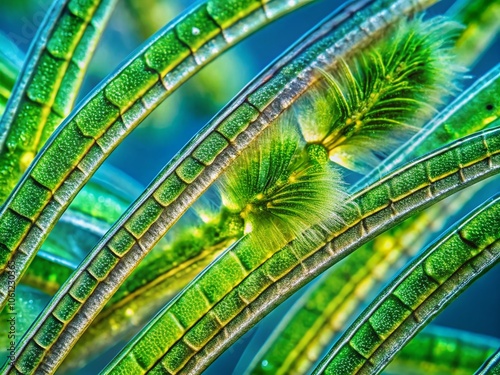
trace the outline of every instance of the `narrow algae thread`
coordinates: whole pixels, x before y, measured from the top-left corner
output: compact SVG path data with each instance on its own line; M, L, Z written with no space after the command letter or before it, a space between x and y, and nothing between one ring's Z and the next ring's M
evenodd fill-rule
M209 312L204 314L204 319L218 319L217 328L206 332L202 343L196 345L196 350L190 349L189 354L182 364L183 371L190 373L200 372L226 348L273 308L322 271L376 235L407 218L411 213L491 175L499 172L498 157L500 150L498 146L499 128L494 130L480 133L456 143L450 147L439 150L418 161L409 164L401 171L396 171L390 176L352 198L360 204L347 204L346 210L342 214L348 224L344 227L333 228L325 241L325 235L314 232L319 228L312 228L309 237L314 243L303 248L297 247L292 243L265 260L258 268L245 277L245 282L240 283ZM447 167L455 173L451 173L440 168L439 175L434 175L432 169L440 164L443 157L452 155L465 156L468 148L474 145L478 140L490 146L474 162L462 167ZM382 193L381 188L388 188L391 183L397 196L377 199L377 209L370 204L372 193ZM174 358L175 354L184 344L175 345L175 350L165 356L159 366L167 366ZM186 339L191 340L195 339L203 325L189 329ZM165 321L161 322L158 315L154 322L158 328L170 319L163 315ZM132 352L134 356L143 355L140 349L145 342ZM408 177L410 173L416 173L419 177L410 181ZM240 295L241 301L235 304L234 298L242 292L245 297ZM466 177L462 182L458 178L460 172ZM201 288L207 282L200 279L198 283ZM430 168L429 174L420 168ZM423 187L420 181L426 180ZM245 254L238 252L238 257Z
M385 370L389 374L399 374L414 369L424 374L452 373L456 375L467 375L473 373L495 350L500 344L497 338L477 334L460 330L437 326L431 324L418 334L410 342L401 349Z
M367 295L386 280L396 271L396 267L420 250L423 243L427 241L429 236L441 229L447 221L443 218L454 214L471 195L471 187L452 202L445 202L436 205L422 213L414 220L405 222L379 236L373 241L358 249L340 264L330 270L298 300L269 338L252 362L249 373L286 373L290 372L303 374L307 373L336 334L341 332L348 319L365 300ZM283 348L289 348L287 354L283 355Z
M500 347L499 347L496 352L491 355L475 373L475 375L497 375L500 371Z
M203 250L209 256L211 247L227 244L228 235L218 236L211 242L213 232L220 232L228 224L231 229L229 245L246 234L248 239L256 246L267 248L278 248L300 233L311 223L317 223L325 217L332 216L335 208L344 199L338 185L343 183L333 168L325 168L326 155L319 155L306 149L296 129L284 122L266 130L259 140L258 146L253 146L243 152L225 174L217 187L223 197L223 203L213 219L209 220L200 227L204 231L200 234L184 232L187 241L181 246L183 240L174 234L175 240L167 250L166 254L157 252L153 258L145 260L131 275L135 278L125 282L93 322L99 322L119 307L130 301L130 288L138 285L144 280L150 280L149 288L158 281L158 265L160 256L169 258L183 250L189 252L198 253ZM183 264L177 255L174 260L179 266ZM145 291L138 289L131 294ZM168 253L169 248L173 254Z
M500 213L500 197L498 196L488 201L463 220L430 246L400 273L397 277L361 315L325 357L314 373L325 372L329 374L337 373L342 368L348 368L351 373L371 373L381 371L404 343L433 318L453 299L500 259L500 227L498 217Z
M0 192L0 201L3 202L49 136L57 127L68 113L73 105L91 55L114 6L117 0L101 0L92 4L76 5L74 1L67 1L54 2L52 10L47 14L42 27L43 31L34 42L8 105L7 111L1 120L6 132L0 154L0 177L2 181Z
M140 198L139 205L144 206L137 215L126 214L127 219L120 222L127 225L119 230L115 228L110 232L117 235L122 238L116 242L117 238L110 244L111 258L106 264L105 268L84 270L79 271L62 289L55 298L60 302L59 298L70 292L71 287L69 286L72 282L76 284L71 292L74 294L78 293L77 298L69 297L63 302L68 302L68 299L74 298L71 302L76 304L71 316L59 317L59 320L65 323L57 324L59 329L74 329L71 320L83 304L83 311L90 307L91 311L81 312L84 316L89 318L97 313L101 306L97 310L92 303L92 308L86 303L88 297L95 297L100 296L104 293L103 298L99 297L100 301L106 300L112 293L109 291L110 285L114 287L115 283L119 284L131 270L136 262L145 255L145 248L149 249L148 246L153 244L158 239L152 239L152 234L148 232L151 225L150 220L146 221L140 216L144 214L150 214L156 218L158 218L164 206L168 206L172 201L176 201L180 193L186 185L191 183L200 173L200 166L203 166L202 171L205 165L211 167L211 163L216 165L212 168L206 168L211 171L218 166L230 161L226 159L234 152L234 146L229 146L228 141L234 141L234 139L243 129L237 129L235 134L230 132L235 131L234 127L230 129L235 124L229 124L229 120L227 126L231 127L226 129L229 132L220 131L226 135L224 136L220 133L212 132L212 135L222 137L224 141L222 147L216 145L217 149L213 150L211 142L213 138L212 136L208 142L209 135L207 131L202 132L201 136L197 139L197 143L189 145L186 149L190 151L204 149L208 148L208 156L206 153L201 155L196 154L194 158L185 159L183 165L179 159L174 162L177 172L172 179L165 181L155 181L156 188L162 184L160 183L167 182L162 186L162 190L149 199L144 199ZM61 342L57 342L42 346L45 348L50 347L48 351L38 352L37 357L39 360L43 358L47 352L50 361L43 361L40 365L44 368L53 366L57 367L62 359L76 340L75 336L69 338L63 335L66 339ZM50 177L49 183L57 188L65 179L62 182L58 177L67 175L65 162L66 164L67 160L62 160L56 171L52 171L50 176L44 176L37 173L37 177ZM98 138L97 145L91 145L95 152L90 157L90 163L81 168L87 174L91 174L92 168L99 164L100 158L98 146L104 147L100 144ZM70 187L79 186L81 178L80 168L72 173L74 174ZM90 255L84 263L83 268L99 264L99 260L93 261L95 255ZM259 113L255 106L248 105L253 110L248 119L248 113L243 113L246 123L251 122L255 117L253 112ZM38 365L32 361L28 363L20 360L18 365L24 368L25 365L29 367ZM36 351L41 348L36 342L32 342L25 354L33 349L33 345L37 346ZM54 302L49 308L48 314L52 314L53 307L58 303ZM109 120L108 115L115 115L104 110L104 115L107 116L105 120ZM97 136L101 135L100 130L92 128L92 133L97 132ZM223 156L218 157L220 160L215 160L222 150L226 151ZM49 152L54 145L49 144L45 150ZM365 34L358 31L358 38L365 37ZM283 7L281 11L277 12L276 16L281 14L287 8ZM34 332L40 328L35 325L30 332ZM21 353L24 347L27 343L19 345ZM121 82L121 76L115 76L116 80ZM42 169L47 168L51 163L46 163ZM171 185L173 179L179 184ZM71 199L71 193L64 191ZM133 247L133 251L129 254L126 253ZM196 187L197 191L202 191L201 187ZM118 262L119 266L115 271L114 268ZM109 281L109 283L100 283L104 280ZM72 122L68 122L69 126L75 124ZM123 257L125 262L119 263ZM107 243L104 239L100 244ZM319 37L325 37L321 32ZM185 78L181 76L180 80L183 81ZM57 216L57 212L50 214ZM237 122L243 119L238 117ZM320 52L316 51L314 57ZM100 102L102 98L95 99ZM367 6L363 2L361 6ZM294 7L301 4L293 4ZM336 19L332 27L336 25ZM177 221L173 217L172 222ZM173 211L179 212L178 208ZM101 254L102 258L107 255ZM44 159L42 154L40 160ZM94 117L89 120L96 120ZM34 172L37 166L33 167ZM175 84L180 83L175 80ZM50 155L49 159L55 155ZM39 324L43 324L40 319ZM52 360L56 356L57 360ZM21 240L16 246L23 241ZM253 132L249 132L251 136ZM120 137L124 134L120 133ZM23 188L23 184L19 189ZM95 123L90 124L95 126ZM57 138L52 139L57 141ZM57 337L52 338L57 340ZM89 101L87 104L93 102ZM239 126L245 124L238 124ZM175 186L174 190L171 189ZM196 167L193 169L189 168ZM378 27L386 26L384 25Z
M5 280L5 270L9 261L16 262L16 283L31 261L44 238L69 203L102 162L126 135L165 98L189 77L227 48L258 28L286 13L303 5L304 1L291 3L275 0L273 7L259 8L250 12L258 2L247 3L223 12L207 14L207 2L197 4L187 11L185 15L166 27L147 41L125 65L101 83L80 107L71 114L57 130L38 155L1 209L0 228L0 280ZM229 146L228 140L224 139L224 145L217 144L213 158L196 163L204 167L220 163L216 156ZM185 34L186 28L206 22L206 26L199 35ZM4 284L0 282L1 305L5 304ZM206 132L196 141L207 147ZM163 201L152 199L158 207L163 207ZM196 174L200 170L196 168L188 172ZM241 24L247 24L247 28L241 28ZM219 48L212 48L213 42ZM225 159L227 155L218 157Z

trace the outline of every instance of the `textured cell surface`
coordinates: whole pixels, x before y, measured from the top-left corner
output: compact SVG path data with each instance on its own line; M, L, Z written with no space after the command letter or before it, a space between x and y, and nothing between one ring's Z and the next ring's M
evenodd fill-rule
M40 32L41 51L33 63L18 105L19 111L11 111L12 130L0 141L12 154L0 163L0 177L18 174L34 161L20 182L0 210L0 300L4 304L12 288L20 279L51 294L59 291L17 346L14 362L5 364L5 372L53 373L79 339L81 345L70 360L82 361L116 343L146 321L145 308L158 309L190 280L194 280L160 312L134 341L105 369L105 373L199 373L255 323L312 278L383 231L449 195L500 171L500 139L498 127L469 138L415 162L348 198L341 175L330 168L330 161L348 161L349 166L358 166L348 146L335 158L326 145L338 147L361 128L364 121L380 128L379 118L368 112L380 93L369 95L344 121L347 127L324 143L300 137L290 141L282 131L280 145L266 142L266 134L278 127L277 120L324 78L318 71L333 68L344 71L345 78L333 77L335 90L344 91L345 99L356 99L357 91L342 86L342 81L358 84L355 69L378 55L348 65L347 59L382 39L395 22L425 8L433 0L360 0L345 4L345 9L323 23L248 86L177 154L130 207L131 200L89 187L76 196L107 156L157 105L200 68L238 40L308 0L201 0L148 40L70 113L85 66L108 15L111 2L96 0L61 0L62 6L51 9L54 24L47 39ZM408 340L400 331L413 329L459 292L456 285L473 280L491 266L498 256L498 209L489 206L454 232L383 299L344 344L327 373L373 372L392 350ZM472 369L481 359L487 366L497 361L470 347L461 358L453 357L461 343L435 339L433 350L424 338L422 362L433 356L458 367ZM330 290L354 296L341 301L351 308L370 290L370 283L388 270L381 264L374 267L372 277L356 272L366 263L359 257L339 278L346 281L353 272L362 282L358 289L343 289L333 282ZM467 109L479 115L466 122L470 132L497 124L494 84L489 93ZM59 241L49 238L39 256L35 253L49 234L73 230L52 228L72 201L68 216L62 216L61 223L74 225L75 236L89 237L81 250L67 233ZM201 204L181 220L182 216L204 192L221 194L220 212ZM386 99L394 105L372 111L389 120L397 106L410 107L421 100L399 102L392 94ZM464 135L455 122L445 124L446 134L432 142L432 148ZM62 252L67 248L79 261L65 263L44 255L46 249ZM378 160L386 150L365 148L364 162ZM198 223L160 238L180 219L180 226L192 218ZM290 331L289 338L316 336L304 328ZM382 79L392 80L394 71L374 68ZM327 315L330 307L318 297L317 313ZM293 351L297 347L282 339L281 351ZM372 131L361 143L383 137ZM406 75L404 62L394 69ZM77 270L77 265L93 245L93 249ZM257 159L246 156L258 148ZM336 104L341 113L345 108L341 100ZM394 254L382 255L394 262ZM446 61L450 73L456 68ZM36 156L46 140L48 145ZM151 252L156 244L161 251Z

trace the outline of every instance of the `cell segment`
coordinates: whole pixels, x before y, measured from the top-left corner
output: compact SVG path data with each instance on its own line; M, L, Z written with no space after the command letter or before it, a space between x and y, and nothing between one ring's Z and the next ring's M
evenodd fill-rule
M101 90L97 95L92 98L78 113L75 117L75 121L82 132L85 136L92 137L96 139L100 137L113 123L120 115L118 108L105 97L103 92Z
M157 201L165 207L172 203L182 192L186 188L187 184L179 178L176 174L173 174L167 178L154 193L154 196Z
M98 282L91 274L86 271L84 271L78 278L74 284L70 291L71 296L77 300L83 303L90 295L96 287Z
M36 219L45 205L49 202L51 196L51 192L39 184L34 180L32 178L28 177L23 185L12 201L11 208L18 213L32 220Z
M137 361L142 368L146 369L151 367L162 355L166 349L174 344L178 337L182 335L184 331L173 316L167 314L161 319L155 322L155 323L148 332L146 340L139 341L134 347L132 351Z
M170 71L192 53L190 50L177 36L173 30L165 34L152 44L150 48L146 52L144 56L145 60L149 67L155 70L163 77L166 73Z
M27 96L33 101L50 106L53 102L60 85L61 80L65 73L68 62L56 58L45 52L41 57L37 68L26 92Z
M207 11L218 24L223 28L228 27L233 24L238 20L244 17L253 11L261 7L262 5L260 1L256 0L231 0L227 1L221 0L212 0L207 2Z
M436 289L439 285L432 279L427 276L424 271L422 265L418 265L405 280L403 280L393 293L397 297L406 305L414 310Z
M64 324L56 319L54 316L49 316L35 336L34 338L37 343L42 347L47 348L52 345L55 339L57 338L64 327Z
M66 13L60 19L47 45L47 50L55 57L66 60L70 59L73 51L78 43L80 38L79 38L85 28L84 21L70 13Z
M405 306L399 300L392 296L391 296L383 302L371 316L368 320L377 334L383 338L387 338L401 323L406 317L410 315L411 311Z
M76 123L72 122L62 129L58 136L41 157L33 170L31 174L36 181L48 188L54 191L64 179L72 170L77 164L94 142L93 139L83 135Z
M112 80L105 89L105 94L106 98L124 111L143 95L153 84L159 80L159 75L155 72L150 70L143 58L138 58L129 65Z
M160 215L162 211L162 206L152 199L148 199L147 201L143 203L141 207L137 210L127 222L125 226L131 234L135 236L137 239L143 236L143 235L156 220Z
M204 169L204 165L200 163L193 158L189 157L184 160L176 170L177 175L186 183L192 183L199 175Z
M205 165L210 165L215 159L229 144L224 137L222 137L219 133L215 132L209 135L194 151L192 155L194 158Z
M82 304L68 294L65 294L57 305L52 314L57 317L60 321L67 322L74 316Z
M208 13L205 7L201 7L186 17L181 23L177 25L175 29L180 40L190 47L191 51L195 51L204 44L217 35L220 31L219 26L216 24Z
M120 257L126 254L132 247L136 241L134 237L125 229L122 228L115 234L109 242L108 246L113 253Z
M86 21L90 21L95 10L95 9L100 2L100 0L71 0L68 4L68 8L70 12L82 19Z
M19 244L25 236L31 226L31 222L26 218L21 216L15 212L9 209L7 209L0 219L0 243L5 245L10 251L14 251Z
M257 119L259 112L255 108L248 104L244 103L234 111L217 127L217 131L225 137L231 141L235 140L237 136L247 128L249 124Z

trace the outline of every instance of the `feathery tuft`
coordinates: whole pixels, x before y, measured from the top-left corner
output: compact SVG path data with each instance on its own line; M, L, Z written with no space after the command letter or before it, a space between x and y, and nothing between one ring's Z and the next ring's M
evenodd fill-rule
M310 226L333 214L344 198L342 180L339 172L330 166L326 152L323 147L310 146L306 148L296 129L282 124L277 124L266 131L257 142L242 154L224 175L219 185L223 203L232 212L241 216L245 223L245 233L255 233L255 241L260 242L259 246L282 246L291 240L299 236L301 232Z
M423 21L421 17L411 21L404 20L385 38L372 47L359 53L348 60L341 60L332 74L323 72L324 78L321 85L308 94L297 107L296 113L303 135L307 142L321 144L327 149L331 160L349 169L360 172L365 172L376 165L400 143L418 131L423 124L437 111L436 107L446 95L455 89L454 80L463 69L454 63L454 40L458 35L460 28L458 24L443 17L436 17L428 21Z

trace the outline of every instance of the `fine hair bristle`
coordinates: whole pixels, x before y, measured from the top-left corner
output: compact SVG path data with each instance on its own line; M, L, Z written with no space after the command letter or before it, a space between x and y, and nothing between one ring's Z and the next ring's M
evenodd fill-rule
M325 150L306 147L296 128L287 124L286 118L273 126L260 136L259 140L238 158L229 169L219 183L223 203L229 210L240 215L245 223L245 233L249 233L258 246L277 248L296 238L308 227L334 214L344 199L344 188L340 173L329 164Z
M400 23L387 35L375 45L359 52L347 60L340 60L332 72L321 72L323 76L322 83L310 91L296 107L297 120L307 142L321 144L328 150L330 159L346 168L359 172L365 172L376 165L399 144L417 132L421 127L437 110L444 97L456 89L455 80L464 69L454 63L454 42L460 30L460 25L443 17L436 17L427 21L420 17L410 21L405 20Z

